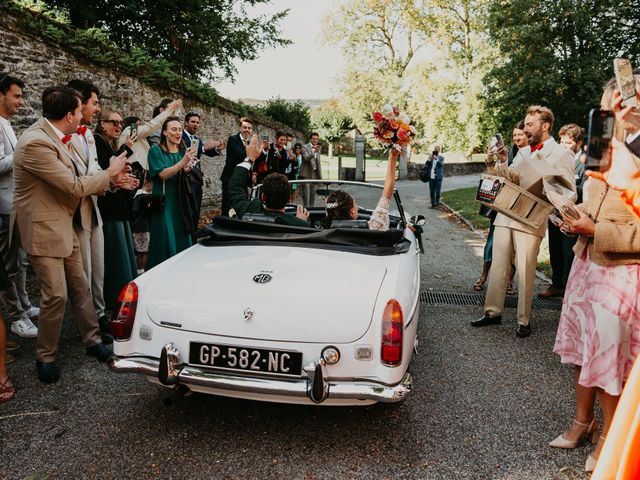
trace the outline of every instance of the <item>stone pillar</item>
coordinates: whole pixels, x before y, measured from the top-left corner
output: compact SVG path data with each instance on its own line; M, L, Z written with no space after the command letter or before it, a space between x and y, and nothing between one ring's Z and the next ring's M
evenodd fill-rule
M410 145L406 145L406 146L402 148L399 158L399 179L406 179L408 175L408 163L411 157L411 149Z
M363 135L356 134L355 139L355 148L356 166L355 181L365 181L365 139Z

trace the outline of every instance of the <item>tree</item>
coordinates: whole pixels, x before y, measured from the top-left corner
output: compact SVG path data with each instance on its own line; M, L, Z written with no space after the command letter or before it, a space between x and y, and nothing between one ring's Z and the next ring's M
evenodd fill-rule
M559 0L552 2L540 0L497 0L491 7L489 18L489 31L492 39L500 50L502 58L487 75L488 93L485 100L486 107L502 132L508 133L517 120L522 119L527 106L533 104L542 104L552 109L556 118L555 127L572 122L585 126L588 110L599 105L604 83L613 75L612 60L617 57L628 57L636 66L640 57L640 32L637 28L640 17L640 0Z
M309 108L303 101L288 101L279 97L275 97L268 100L262 105L256 108L257 110L273 119L305 134L308 134L310 125L310 115Z
M120 0L103 0L99 2L88 2L84 0L46 0L52 5L65 9L68 13L72 25L78 28L102 28L119 47L127 51L139 48L156 58L167 60L174 65L180 75L213 80L224 77L233 78L236 72L234 59L255 60L264 48L286 45L291 42L280 36L279 21L287 14L287 10L268 15L250 16L246 8L261 3L268 3L272 0L184 0L177 2L170 0L139 0L135 2Z
M352 119L342 111L339 103L335 100L330 100L311 112L311 128L319 133L322 138L326 139L329 143L329 158L332 158L334 143L339 141L350 131L354 128Z
M404 80L417 53L422 50L427 43L427 32L431 30L430 24L425 18L425 0L349 0L336 11L325 19L324 35L326 42L339 46L350 61L350 65L340 80L347 113L364 132L370 127L364 123L365 115L379 109L384 104L390 102L404 109L407 105L407 86Z

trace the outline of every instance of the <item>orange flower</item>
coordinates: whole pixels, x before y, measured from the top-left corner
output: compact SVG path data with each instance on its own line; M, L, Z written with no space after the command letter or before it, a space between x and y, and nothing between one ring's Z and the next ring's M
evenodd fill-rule
M389 123L391 128L395 130L399 128L400 127L400 123L397 120L391 119L390 118Z
M405 142L407 141L409 137L409 131L403 128L399 128L397 132L397 135L399 142Z

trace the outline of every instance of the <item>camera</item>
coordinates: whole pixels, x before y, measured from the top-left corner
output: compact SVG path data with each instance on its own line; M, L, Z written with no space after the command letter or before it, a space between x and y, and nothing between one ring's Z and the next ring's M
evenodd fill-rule
M434 150L432 153L432 157L433 156L437 157L438 155L438 151Z

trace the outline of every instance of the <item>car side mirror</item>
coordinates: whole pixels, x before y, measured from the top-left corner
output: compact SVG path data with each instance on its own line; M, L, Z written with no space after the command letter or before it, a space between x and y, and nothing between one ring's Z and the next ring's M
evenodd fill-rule
M424 226L426 222L425 216L421 215L415 215L410 218L409 222L415 226Z

